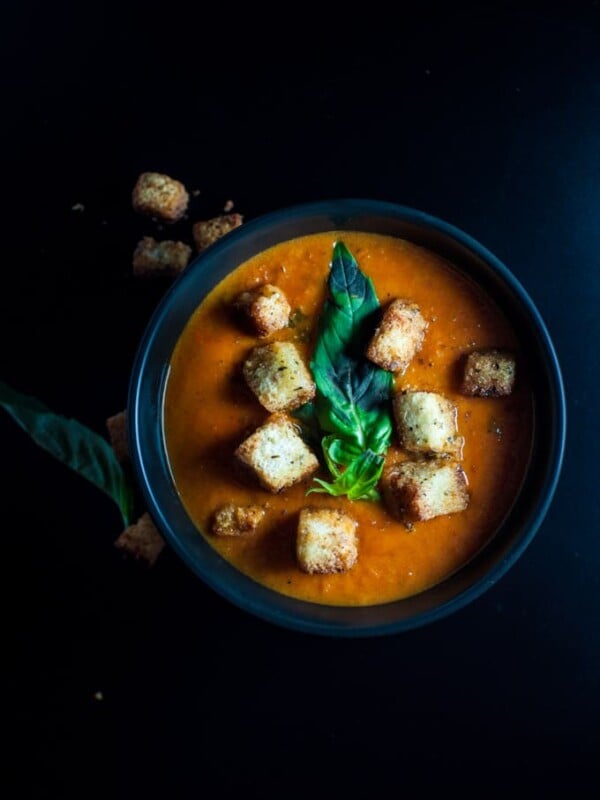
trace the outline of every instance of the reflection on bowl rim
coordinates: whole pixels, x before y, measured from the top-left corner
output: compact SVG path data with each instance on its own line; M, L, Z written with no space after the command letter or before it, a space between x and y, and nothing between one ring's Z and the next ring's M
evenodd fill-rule
M168 543L193 572L220 595L243 610L276 625L301 632L342 637L376 636L397 633L429 624L466 606L497 582L521 556L541 526L553 498L562 466L566 434L566 404L560 367L548 330L531 297L510 270L483 245L455 226L419 210L389 202L350 198L306 203L271 212L244 223L197 256L163 296L149 322L137 350L131 374L128 401L128 431L133 469L149 512ZM170 471L162 426L164 395L171 353L187 320L207 292L239 264L276 243L312 232L350 229L386 233L407 238L442 255L466 273L474 276L505 310L510 307L513 326L526 337L534 370L534 444L529 469L520 493L505 520L491 540L464 566L440 583L412 597L374 606L328 606L287 597L263 586L238 571L213 549L189 518L178 497Z

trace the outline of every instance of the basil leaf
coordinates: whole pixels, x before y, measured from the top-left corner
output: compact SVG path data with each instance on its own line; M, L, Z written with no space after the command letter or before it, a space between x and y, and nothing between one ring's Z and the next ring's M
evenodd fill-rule
M306 439L314 444L317 433L323 434L321 444L325 464L333 478L333 482L314 479L317 487L308 491L327 492L336 496L344 494L351 499L379 499L376 486L382 472L385 453L390 444L393 430L389 402L394 386L393 375L377 366L365 357L365 349L373 331L380 306L372 280L362 273L355 258L343 242L339 241L334 246L328 283L328 294L319 322L316 344L310 364L317 391L314 401L298 409L295 416L301 421Z
M363 499L376 500L380 499L376 487L382 472L385 460L383 456L375 454L371 450L367 450L354 459L343 471L332 472L335 478L334 482L328 482L315 477L314 481L318 486L309 488L307 494L314 492L319 493L327 493L334 496L347 495L350 500Z
M110 496L119 507L126 527L133 521L134 505L134 490L108 441L76 420L55 414L37 399L18 392L0 380L0 404L35 442L39 446Z
M329 294L320 318L318 336L310 366L317 388L315 403L316 414L322 430L352 442L363 450L369 448L378 453L384 453L391 441L392 425L387 403L393 388L393 376L366 358L364 351L375 324L375 318L380 306L372 281L362 273L356 260L343 242L337 242L334 247L328 284Z

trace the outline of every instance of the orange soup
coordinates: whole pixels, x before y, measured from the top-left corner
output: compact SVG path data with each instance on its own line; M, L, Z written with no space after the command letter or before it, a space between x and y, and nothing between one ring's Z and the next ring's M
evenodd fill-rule
M166 392L164 413L167 451L174 481L186 509L201 535L230 563L254 580L284 595L323 604L342 606L360 606L386 603L419 593L451 575L474 556L493 535L514 500L526 470L532 439L532 399L526 371L519 369L521 354L518 341L509 321L488 295L454 266L432 252L403 239L361 232L330 231L283 242L243 263L209 293L191 317L173 352ZM316 474L276 494L234 470L234 453L240 444L270 416L245 383L240 367L252 349L262 341L293 341L308 366L314 345L318 319L325 301L333 246L342 240L372 282L382 307L397 297L417 304L428 325L421 347L404 372L394 375L394 391L417 390L439 393L456 404L458 432L464 441L460 459L467 481L469 500L467 509L408 524L390 513L383 501L355 500L318 493L307 494L315 477L330 479L323 465ZM311 574L300 569L296 553L297 519L303 506L338 508L357 521L358 558L352 568L339 573ZM496 397L467 396L460 390L460 360L472 350L494 347L515 353L517 369L515 386L509 395ZM242 292L267 282L282 289L292 309L290 324L262 340L248 330L235 310L234 301ZM215 511L228 503L262 506L267 513L251 535L221 537L211 531ZM395 432L386 458L403 454Z

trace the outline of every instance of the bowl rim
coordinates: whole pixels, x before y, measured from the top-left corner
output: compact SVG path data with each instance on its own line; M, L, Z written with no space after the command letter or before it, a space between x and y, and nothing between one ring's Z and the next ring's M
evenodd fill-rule
M213 590L240 609L270 623L299 632L336 637L360 637L393 634L424 626L448 616L472 602L494 585L522 555L537 533L549 510L561 473L566 441L566 401L560 364L546 324L528 292L508 267L491 251L472 236L453 224L426 212L399 203L361 198L334 198L296 204L262 214L233 230L202 252L197 254L161 297L145 328L135 353L128 388L127 430L133 473L149 513L166 540L184 563ZM194 527L197 542L190 543L189 531L186 539L177 531L165 508L170 503L172 513L177 505L176 493L166 460L166 445L162 428L162 406L168 371L164 356L155 358L162 345L170 352L183 328L184 321L202 298L194 300L188 289L204 268L208 271L227 253L233 252L242 243L271 230L319 218L328 219L333 223L322 231L339 229L339 221L361 216L394 220L400 224L414 224L444 237L480 260L510 293L537 337L537 348L543 355L544 376L550 388L549 407L548 453L535 498L522 532L485 574L436 606L419 610L420 601L427 595L433 597L465 570L469 562L439 584L415 596L375 606L328 606L287 597L253 581L224 560ZM373 610L412 605L417 609L414 614L389 621L372 621ZM176 303L182 304L182 298L186 298L187 310L180 313L177 326L169 325ZM179 500L180 522L187 516ZM282 235L279 242L302 234ZM157 476L157 463L163 465Z

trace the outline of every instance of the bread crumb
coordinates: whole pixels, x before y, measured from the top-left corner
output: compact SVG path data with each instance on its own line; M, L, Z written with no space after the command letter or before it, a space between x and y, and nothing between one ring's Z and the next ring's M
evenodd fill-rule
M189 198L188 192L182 183L165 174L157 172L143 172L138 178L132 193L132 203L134 210L138 213L171 223L180 220L187 209Z
M165 542L147 511L140 516L137 522L124 529L115 542L115 547L125 555L147 567L152 567L165 546Z
M306 507L300 511L297 531L296 554L299 565L303 571L313 574L327 574L343 572L352 568L358 559L357 521L339 509Z
M119 462L123 463L129 460L130 455L129 450L127 431L127 411L123 410L106 419L106 425L110 443Z
M214 534L218 536L241 536L252 533L255 531L265 515L266 511L265 506L257 505L238 506L232 503L228 503L217 510L214 517L212 529Z
M140 277L150 277L161 276L175 277L185 269L190 259L192 248L183 242L168 240L158 241L152 237L146 235L138 243L133 254L133 275Z
M202 220L195 223L192 229L194 241L199 253L214 243L219 239L243 223L243 216L237 212L230 214L225 214L206 220Z

